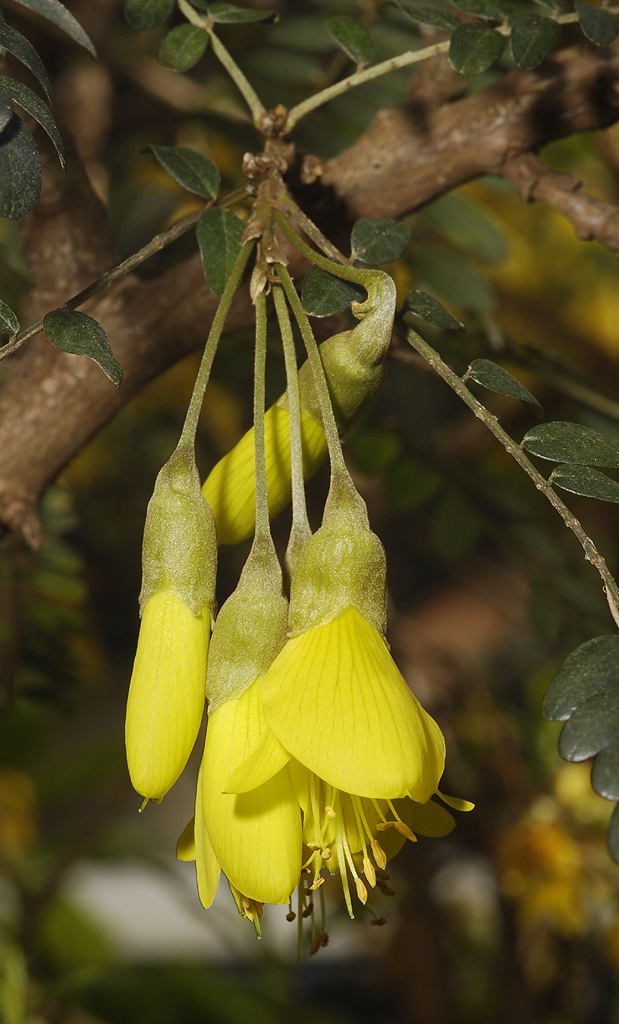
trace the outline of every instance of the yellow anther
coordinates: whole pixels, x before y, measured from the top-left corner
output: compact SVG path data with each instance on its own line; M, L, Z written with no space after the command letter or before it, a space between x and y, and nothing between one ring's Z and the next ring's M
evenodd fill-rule
M324 861L328 861L331 857L332 853L331 849L327 847L322 850L321 855L321 856Z
M375 887L376 883L376 873L374 867L368 857L364 855L363 862L363 871L367 880L372 887Z
M371 845L372 851L377 865L379 869L384 870L387 863L387 857L385 852L377 840L372 840Z
M396 821L394 824L397 831L411 841L416 842L417 838L411 830L406 824L401 821Z
M315 882L310 886L310 890L313 891L317 890L324 882L326 880L322 877L320 877L315 880Z
M332 818L332 819L336 817L336 812L332 806L330 805L326 805L325 808L326 814L327 812L328 817Z
M306 844L309 849L315 851L317 851L321 849L321 844L316 842L311 842Z
M357 876L355 876L355 882L358 898L364 905L367 901L368 895L367 889L365 885L361 879Z
M386 831L392 827L396 823L392 821L388 821L384 822L378 822L375 827L377 831Z

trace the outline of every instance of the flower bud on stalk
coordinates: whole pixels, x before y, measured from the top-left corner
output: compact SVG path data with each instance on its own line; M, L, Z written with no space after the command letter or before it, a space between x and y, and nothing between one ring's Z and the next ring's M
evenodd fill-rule
M193 447L182 443L159 473L147 511L143 547L143 582L140 597L142 620L128 698L126 720L126 743L128 765L133 787L147 799L159 802L183 770L197 736L204 708L207 651L215 602L217 547L213 515L201 492Z

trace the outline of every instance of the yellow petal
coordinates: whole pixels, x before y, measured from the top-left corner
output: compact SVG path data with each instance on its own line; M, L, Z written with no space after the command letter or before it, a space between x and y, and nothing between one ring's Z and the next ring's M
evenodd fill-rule
M445 795L437 789L436 792L440 799L449 806L462 812L467 812L473 810L475 806L473 802L460 798L453 797Z
M240 793L249 791L269 780L283 768L290 760L290 755L275 736L269 726L266 724L258 745L254 751L233 773L226 786L225 793Z
M253 427L227 455L216 464L201 489L213 512L219 544L234 544L253 535L255 524L254 435ZM268 498L271 518L277 515L291 498L291 484L289 418L288 410L275 404L265 412L265 444ZM311 476L326 457L327 447L323 428L311 417L302 413L301 420L305 478Z
M202 766L199 772L196 796L196 809L194 831L195 836L196 868L197 883L200 900L206 910L210 907L214 899L218 886L221 871L220 866L208 834L203 812Z
M195 861L196 857L196 850L194 829L195 821L195 816L188 824L183 831L177 843L176 852L177 859L184 861Z
M202 811L215 854L230 882L248 898L264 903L287 903L299 880L301 864L301 820L287 766L272 778L249 793L231 794L223 793L233 772L258 745L265 724L258 687L255 683L240 698L229 700L214 711L209 719L202 768Z
M434 720L424 711L405 683L378 631L352 606L329 623L291 638L260 682L265 716L277 738L294 757L326 782L343 791L367 797L394 799L408 795L424 804L435 791L444 766L445 749L443 736Z
M396 803L396 808L404 821L411 827L413 831L427 837L441 837L451 833L456 823L452 815L437 803L431 800L424 804L408 800Z
M127 703L126 732L127 760L132 783L139 794L158 802L172 786L185 766L198 732L204 708L205 694L206 661L210 631L210 612L206 609L196 617L175 594L163 591L151 596L144 609Z

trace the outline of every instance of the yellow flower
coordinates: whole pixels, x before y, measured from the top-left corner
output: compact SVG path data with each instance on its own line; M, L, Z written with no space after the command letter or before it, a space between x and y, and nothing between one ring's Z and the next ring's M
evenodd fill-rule
M319 874L322 864L339 869L350 910L347 870L353 875L359 897L365 902L368 893L359 876L355 855L360 854L367 881L374 885L376 869L383 870L388 856L378 836L394 828L398 836L415 839L412 829L393 802L407 797L423 806L436 791L444 767L445 747L441 730L413 696L392 659L378 630L352 604L330 621L291 638L258 684L265 724L255 749L228 779L227 793L249 794L288 766L304 816L304 840L314 866L314 886L320 885ZM428 811L426 827L431 825L433 811Z
M210 613L207 608L195 616L181 599L169 591L158 591L147 601L143 612L137 649L128 697L126 719L126 744L128 765L132 783L137 792L154 802L159 802L177 779L184 767L197 736L204 708L207 652L210 632Z
M243 540L253 533L255 525L254 431L252 427L233 449L216 464L203 486L203 493L212 509L216 524L218 543L233 544ZM291 496L291 471L289 421L289 411L277 402L265 412L265 442L267 485L270 517L274 517L285 507ZM311 477L327 455L326 439L321 425L310 416L302 413L301 420L305 478Z

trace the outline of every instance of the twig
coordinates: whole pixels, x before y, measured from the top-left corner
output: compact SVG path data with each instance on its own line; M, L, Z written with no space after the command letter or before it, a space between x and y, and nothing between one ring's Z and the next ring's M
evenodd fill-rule
M584 240L595 239L619 254L619 208L594 198L585 189L582 179L576 175L553 171L544 165L534 153L521 153L506 160L502 168L502 174L516 185L523 201L541 200L559 211L571 221L579 238Z
M68 300L61 308L69 310L74 310L87 301L125 276L151 256L166 247L193 228L208 205L207 206L187 216L168 230L157 235L137 252L118 265L102 275L90 285ZM28 341L44 329L44 321L42 319L19 333L0 350L0 361L17 351ZM217 205L224 207L235 205L250 194L248 188L244 185L225 196Z
M619 588L606 563L591 539L587 536L580 523L555 492L551 485L528 459L523 450L500 425L496 416L492 415L471 393L462 379L441 359L440 355L415 332L409 329L407 339L411 345L458 395L494 435L530 478L538 490L544 494L582 546L586 560L593 565L602 579L609 608L615 622L619 627Z

